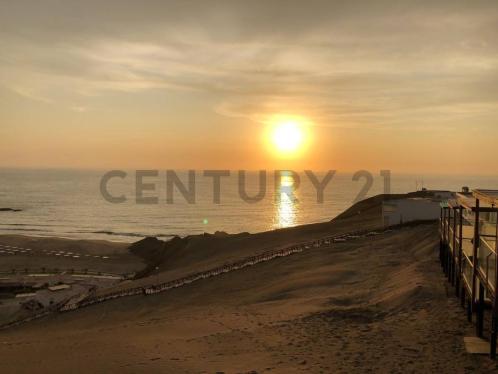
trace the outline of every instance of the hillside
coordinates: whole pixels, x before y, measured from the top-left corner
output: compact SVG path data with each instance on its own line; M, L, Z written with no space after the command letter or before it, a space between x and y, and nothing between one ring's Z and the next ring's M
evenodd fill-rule
M279 373L305 372L318 373L365 372L415 372L462 372L462 369L484 373L497 369L486 359L465 354L462 337L473 332L454 296L449 294L437 260L437 224L426 223L398 228L379 235L361 237L309 250L203 280L155 295L126 297L48 318L2 332L0 350L6 370L22 373L37 370L57 372L119 371L125 373L250 373L274 372ZM333 222L291 229L251 236L265 243L260 236L282 243L292 239L278 237L288 233L295 238L303 239L327 231L361 227L367 221L374 225L375 204L364 206L361 213L340 218ZM195 246L204 240L213 244L201 254L190 253L194 247L179 248L185 258L170 258L169 267L183 263L183 270L189 268L188 260L204 264L209 262L207 253L214 253L217 245L228 239L230 244L249 241L247 235L236 237L206 237L193 240ZM252 251L248 244L241 249L225 244L225 249L233 256ZM226 259L229 255L220 253L213 262Z

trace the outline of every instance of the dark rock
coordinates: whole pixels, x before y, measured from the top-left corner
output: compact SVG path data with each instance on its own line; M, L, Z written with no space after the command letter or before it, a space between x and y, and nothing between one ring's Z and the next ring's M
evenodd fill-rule
M33 299L31 299L21 304L22 308L29 311L36 311L40 310L44 308L42 304L38 301Z
M219 237L224 237L230 235L226 233L227 232L221 231L215 231L214 236Z
M145 269L136 273L135 278L141 278L149 275L157 271L160 265L168 261L169 256L173 255L177 251L184 247L188 243L188 239L175 236L170 240L165 242L154 237L148 237L141 240L130 245L128 249L131 253L144 259L147 265Z

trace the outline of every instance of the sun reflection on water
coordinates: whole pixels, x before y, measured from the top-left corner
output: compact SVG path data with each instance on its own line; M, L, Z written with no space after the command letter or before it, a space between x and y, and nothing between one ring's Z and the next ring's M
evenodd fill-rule
M276 186L275 195L275 213L273 227L274 229L279 228L283 228L293 226L297 224L297 196L296 183L293 177L290 173L281 170L280 175L280 183Z

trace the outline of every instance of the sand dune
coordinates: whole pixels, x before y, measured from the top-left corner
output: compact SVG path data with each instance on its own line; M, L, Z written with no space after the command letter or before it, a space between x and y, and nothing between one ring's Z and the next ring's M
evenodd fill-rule
M434 222L405 226L376 236L359 238L316 248L203 280L155 295L120 298L74 311L55 315L0 333L0 351L4 371L21 373L39 372L202 373L287 373L300 372L323 373L378 373L435 372L447 373L496 372L495 364L486 358L466 355L462 336L472 335L473 330L441 275L436 248L438 243L437 226ZM358 222L373 229L377 224L374 204L359 211L352 210L334 222L269 233L231 238L220 253L211 248L199 254L201 247L179 246L182 258L165 257L158 260L168 268L179 267L182 272L250 253L272 240L278 245L359 227ZM172 271L159 269L151 278L162 277ZM216 237L194 238L200 243L205 240L221 243ZM149 261L156 261L157 251L151 250ZM231 246L238 241L245 243L241 248ZM251 245L252 237L257 244Z
M121 299L61 315L3 332L0 346L5 368L19 372L30 372L35 368L60 372L67 370L86 372L224 372L228 373L265 372L439 372L492 371L491 361L466 355L463 348L462 335L471 330L454 298L446 294L445 282L440 273L434 249L437 237L435 225L421 225L387 233L374 239L366 238L325 248L319 248L210 279L165 293L147 297L140 296Z

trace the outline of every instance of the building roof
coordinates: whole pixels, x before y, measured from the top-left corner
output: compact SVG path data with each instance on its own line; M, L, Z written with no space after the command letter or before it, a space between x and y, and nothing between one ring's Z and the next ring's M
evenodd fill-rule
M489 204L493 206L498 206L498 190L480 189L476 189L472 191L475 198L480 200L481 201Z
M474 196L470 193L461 192L456 194L456 199L457 203L463 207L463 208L471 210L475 210L476 206L476 200Z
M64 284L59 284L61 285L57 285L48 287L49 290L52 291L57 291L66 289L70 288L70 285Z
M21 294L16 294L15 298L21 298L32 297L36 296L36 293L19 293Z
M496 212L498 209L498 190L473 190L473 192L471 193L460 192L456 194L456 201L459 205L465 209L475 211L477 206L477 199L479 199L480 207L480 211L485 212ZM492 192L496 193L494 203L493 202L493 195L488 192Z

